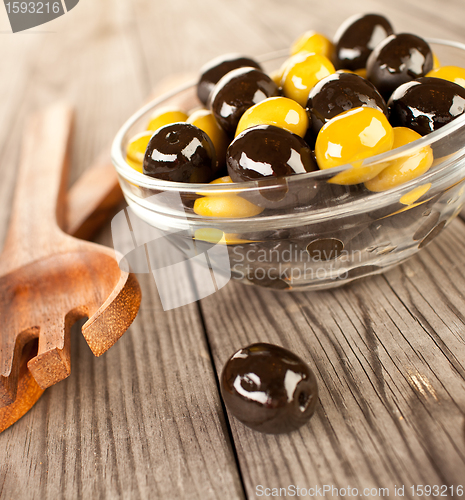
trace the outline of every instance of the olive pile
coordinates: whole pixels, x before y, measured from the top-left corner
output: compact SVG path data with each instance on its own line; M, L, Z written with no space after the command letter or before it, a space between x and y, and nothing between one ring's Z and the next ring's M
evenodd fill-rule
M465 112L465 68L441 66L425 39L410 33L396 33L388 20L382 15L367 14L352 16L342 24L331 41L322 34L309 31L300 36L291 47L290 56L272 76L265 73L259 63L248 57L232 54L214 59L202 68L197 88L198 98L204 107L187 114L175 109L159 109L149 123L148 130L132 138L127 149L127 161L135 169L149 176L164 180L191 183L265 181L351 164L352 168L328 177L330 184L346 186L358 185L375 192L387 190L424 174L433 164L433 152L430 146L419 148L412 155L370 165L365 165L364 160L410 143L448 123ZM213 217L248 217L257 215L274 203L292 204L292 199L267 198L265 193L262 199L229 198L224 195L211 200L207 195L195 201L193 209L197 214ZM306 201L310 206L315 193L310 189Z

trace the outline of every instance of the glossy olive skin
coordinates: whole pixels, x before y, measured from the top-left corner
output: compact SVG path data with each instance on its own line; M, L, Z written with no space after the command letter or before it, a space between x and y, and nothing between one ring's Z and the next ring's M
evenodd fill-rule
M279 346L263 343L257 343L242 349L235 353L227 362L221 375L221 392L227 408L237 419L247 426L260 432L275 434L290 432L297 429L307 422L313 414L318 398L318 390L316 378L306 363L293 353Z
M279 90L277 86L271 79L271 78L260 70L250 67L234 69L221 78L210 95L209 105L219 125L230 135L234 135L239 121L244 112L252 106L262 101L267 98L279 95Z
M246 129L259 125L274 125L289 131L301 137L305 136L308 128L309 122L308 116L306 110L295 101L285 97L274 97L264 100L248 109L242 116L238 124L236 131L236 136Z
M238 135L228 148L226 158L229 175L234 182L256 180L286 176L314 171L318 168L308 145L302 138L282 128L271 125L260 125L247 129Z
M385 166L383 162L375 163L363 162L363 160L391 150L394 139L393 128L384 114L379 109L368 107L356 107L342 113L325 124L318 134L315 146L315 153L318 166L322 171L346 164L352 164L352 168L338 173L331 179L330 183L349 185L364 182L378 175Z
M200 71L200 77L197 86L197 95L200 101L205 105L216 83L225 75L234 69L242 67L253 67L261 70L262 69L259 63L252 59L238 54L225 54L217 57L205 64Z
M370 55L367 62L367 79L373 83L383 97L388 100L393 91L401 85L407 82L426 75L433 67L433 55L430 47L426 41L415 35L407 33L402 33L389 36L376 47Z
M310 92L306 108L311 120L313 132L316 135L325 123L339 114L352 108L365 106L379 109L388 117L388 109L386 103L373 84L356 74L339 72L329 76L320 81Z
M390 113L390 121L393 126L409 127L423 136L440 128L465 112L465 88L447 80L431 77L422 77L412 82L406 83L395 90L388 102Z
M393 29L389 21L383 16L377 14L353 15L341 25L337 31L334 39L335 51L334 49L333 62L337 69L346 69L353 70L364 68L369 56L378 43L393 33Z
M305 52L300 52L293 56L285 63L285 67L281 81L282 91L283 95L288 98L293 99L303 107L306 105L310 91L320 80L332 74L336 71L330 60L325 55Z
M217 163L215 149L207 134L193 125L182 122L163 126L153 135L148 144L143 163L143 173L159 179L177 182L196 183L210 182L214 177Z
M257 180L261 189L248 193L240 194L251 202L258 206L275 210L310 205L319 191L314 183L289 183L286 178L295 174L310 172L318 169L313 153L307 143L299 136L281 128L271 125L259 125L245 130L230 144L226 156L226 161L229 175L234 182L249 181Z

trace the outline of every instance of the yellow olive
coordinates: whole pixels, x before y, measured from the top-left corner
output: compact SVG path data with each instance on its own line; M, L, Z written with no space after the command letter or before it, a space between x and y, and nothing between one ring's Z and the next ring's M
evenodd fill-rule
M236 132L236 136L244 130L257 125L273 125L284 129L301 137L305 136L309 123L307 114L304 108L293 100L285 97L273 97L264 100L256 104L247 110L242 116L238 124Z
M279 69L273 71L270 75L270 76L279 88L282 88L283 82L283 77L286 71L288 66L291 62L293 57L289 57L282 63Z
M210 182L209 184L228 184L233 183L233 182L230 176L223 176L225 177L218 178ZM214 191L210 192L199 192L196 194L203 196L225 196L225 193L219 192L216 195ZM233 193L229 194L227 195L229 196Z
M377 192L384 191L409 181L425 173L431 167L433 160L433 153L430 146L425 146L417 150L390 161L387 167L382 170L377 176L364 183L369 190ZM411 129L404 127L396 127L393 129L394 137L393 149L403 146L421 138L421 135Z
M312 30L303 33L297 40L295 40L291 47L291 56L304 51L311 53L315 53L323 55L329 59L331 56L334 47L331 41L323 35Z
M237 244L250 243L250 240L246 240L239 238L237 234L231 233L225 233L219 229L211 228L202 228L196 230L194 235L194 239L207 242L214 244L223 244L230 245Z
M225 163L226 151L229 144L228 136L227 135L217 122L212 112L205 109L197 109L188 117L186 121L204 131L210 138L215 148L218 160L221 165Z
M225 176L218 178L210 182L209 184L226 184L233 183L233 182L230 176Z
M195 200L193 209L196 214L208 217L239 218L251 217L260 214L264 209L255 205L234 193L219 193L215 194L214 192L208 193L200 192L204 197ZM209 184L231 184L233 182L229 176L224 176L213 181Z
M320 169L327 169L350 163L353 168L337 174L330 182L338 184L350 185L364 182L376 176L387 165L383 163L366 166L362 165L364 159L390 150L394 140L394 135L392 127L383 112L377 109L366 107L357 107L342 113L328 121L321 129L316 139L315 152L318 165Z
M149 141L153 134L153 131L145 131L134 136L129 142L126 153L127 155L126 160L129 165L133 168L139 172L143 173L143 161L144 157Z
M151 117L148 125L147 130L155 131L164 126L169 124L186 121L188 116L185 112L176 108L164 107L156 110Z
M425 76L439 78L450 81L459 85L465 88L465 68L460 67L456 66L444 66L432 70Z
M255 205L241 197L232 193L230 194L207 196L195 200L193 209L196 214L207 217L234 218L241 218L252 217L260 214L264 209Z
M401 204L408 205L406 206L412 205L425 194L430 188L432 184L428 183L414 188L410 191L402 196L399 200Z
M323 55L305 52L301 52L291 57L285 64L285 68L282 79L283 94L299 103L302 107L306 106L310 91L318 81L335 72L335 68L329 59Z

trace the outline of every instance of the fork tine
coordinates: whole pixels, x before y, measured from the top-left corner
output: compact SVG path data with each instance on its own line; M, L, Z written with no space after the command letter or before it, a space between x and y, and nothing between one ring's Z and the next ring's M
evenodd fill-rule
M141 298L141 292L139 284L134 274L122 272L119 282L111 294L105 302L89 319L82 327L82 331L87 343L95 356L100 356L110 348L124 333L129 327L135 318L139 309Z
M80 319L88 316L88 309L85 307L78 307L67 313L62 323L57 325L50 322L44 326L39 336L39 345L37 355L29 360L27 366L40 388L44 390L49 387L67 378L71 372L70 335L71 327Z
M32 327L23 331L16 337L16 341L12 352L11 359L7 359L6 362L8 372L0 375L0 408L12 404L15 400L17 392L18 380L21 362L20 361L23 349L26 344L39 336L39 327Z

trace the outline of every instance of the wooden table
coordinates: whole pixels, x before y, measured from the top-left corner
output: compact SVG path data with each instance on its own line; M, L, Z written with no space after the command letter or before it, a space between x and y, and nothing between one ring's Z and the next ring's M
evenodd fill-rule
M140 275L143 300L139 316L124 337L103 358L95 359L76 328L73 336L71 377L48 390L25 418L0 435L0 499L67 498L233 499L264 497L270 488L351 487L370 498L394 497L394 488L405 485L405 498L413 498L411 485L465 485L465 223L458 219L418 256L390 272L329 292L285 294L229 283L223 290L197 303L164 313L152 279ZM286 47L309 27L331 35L345 18L356 12L380 11L390 18L397 32L413 31L421 35L465 41L463 0L390 0L317 1L180 0L81 0L76 8L62 18L23 34L10 34L5 12L0 6L0 170L0 241L4 238L8 222L22 128L28 112L63 97L75 104L78 110L73 153L73 180L86 168L155 85L170 74L194 71L213 56L234 51L255 55ZM218 374L227 358L239 348L256 341L274 342L295 351L313 367L320 386L320 403L312 420L298 432L277 436L262 435L244 427L226 413L218 392ZM107 226L97 240L110 245L110 232ZM339 498L327 490L326 497Z

